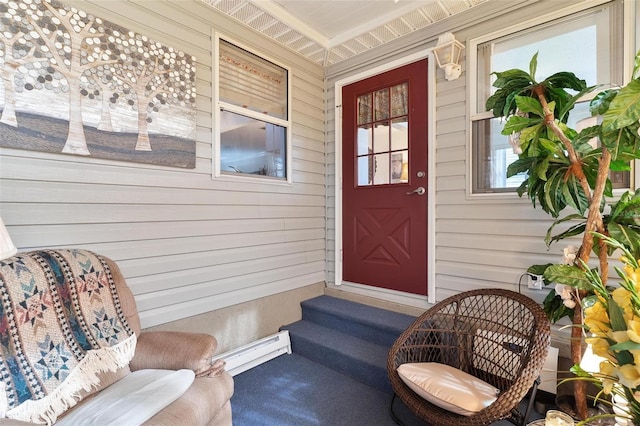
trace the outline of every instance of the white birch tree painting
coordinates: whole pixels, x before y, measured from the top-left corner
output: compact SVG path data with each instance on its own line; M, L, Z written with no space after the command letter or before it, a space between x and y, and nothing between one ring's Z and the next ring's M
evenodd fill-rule
M0 121L0 146L58 152L182 167L195 167L195 58L129 30L53 0L0 0L0 58L1 72L0 105L3 109ZM66 131L63 142L60 135L63 124Z

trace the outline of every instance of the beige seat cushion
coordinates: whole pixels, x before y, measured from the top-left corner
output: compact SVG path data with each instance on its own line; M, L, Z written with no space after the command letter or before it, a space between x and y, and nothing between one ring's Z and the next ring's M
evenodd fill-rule
M435 363L407 363L399 366L397 370L400 377L411 389L423 398L435 405L447 410L461 415L468 416L475 414L493 403L497 398L499 390L491 385L467 373L445 364Z

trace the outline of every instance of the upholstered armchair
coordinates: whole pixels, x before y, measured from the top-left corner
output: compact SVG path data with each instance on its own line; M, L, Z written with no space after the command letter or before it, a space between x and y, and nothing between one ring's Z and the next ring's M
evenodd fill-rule
M223 362L211 363L217 344L216 338L207 334L156 331L142 332L134 298L117 265L111 259L83 250L43 250L15 255L0 262L0 289L3 326L0 330L0 371L5 390L5 401L0 400L0 425L25 425L37 423L62 424L228 425L232 424L230 399L233 393L233 379L224 369Z

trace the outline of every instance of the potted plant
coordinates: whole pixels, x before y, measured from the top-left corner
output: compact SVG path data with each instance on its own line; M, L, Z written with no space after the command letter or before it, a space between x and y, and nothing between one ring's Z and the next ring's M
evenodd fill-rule
M559 72L541 81L536 81L537 53L530 62L529 71L515 69L494 73L496 77L494 84L497 90L486 102L487 109L493 111L494 116L506 118L502 134L509 136L515 151L520 157L508 167L507 177L523 172L528 175L517 191L520 197L526 193L535 208L539 206L555 219L545 238L546 245L570 237L583 237L571 265L533 265L528 271L544 277L545 284L555 283L574 286L578 290L574 301L564 300L552 289L544 302L546 315L554 322L565 316L572 316L571 357L573 362L578 365L583 354L581 300L591 293L587 285L575 285L578 278L570 275L574 270L562 266L575 266L580 269L586 268L593 252L598 258L600 278L606 287L609 270L608 260L612 250L603 239L595 237L594 232L613 237L635 254L640 253L640 190L624 194L612 202L613 192L609 172L630 170L630 162L640 157L640 51L636 56L631 81L623 87L607 89L597 94L590 103L591 114L599 119L597 124L578 131L567 124L571 112L578 101L585 95L596 90L596 86L589 87L572 72ZM580 418L587 417L586 382L577 380L574 384L575 407ZM554 234L557 225L567 227L563 231ZM564 302L574 302L575 306L567 306Z
M596 268L591 269L584 263L581 269L575 265L564 265L562 275L572 277L571 284L595 294L584 302L584 325L589 331L589 336L584 340L590 345L594 355L601 358L597 371L585 371L578 364L571 369L577 376L572 379L566 379L576 383L585 381L595 384L604 393L611 396L612 414L597 414L579 424L585 424L589 421L600 418L615 417L617 425L640 425L640 292L640 259L624 245L612 238L601 234L594 234L600 241L604 241L611 249L620 249L623 268L614 267L620 279L620 285L614 288L604 284Z

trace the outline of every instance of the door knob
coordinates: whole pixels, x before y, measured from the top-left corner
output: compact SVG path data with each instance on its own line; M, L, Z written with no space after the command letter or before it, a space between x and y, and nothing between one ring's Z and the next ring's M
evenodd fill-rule
M406 193L408 195L414 194L414 193L418 195L424 195L426 191L424 187L419 187L414 190Z

